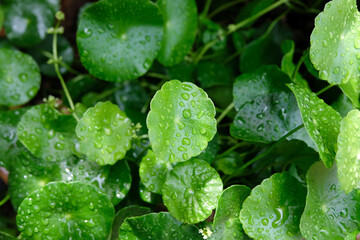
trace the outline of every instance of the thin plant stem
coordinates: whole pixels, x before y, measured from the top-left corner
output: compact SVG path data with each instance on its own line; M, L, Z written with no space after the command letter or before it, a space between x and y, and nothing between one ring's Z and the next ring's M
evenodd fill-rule
M169 77L163 74L156 73L152 72L148 72L146 75L146 76L159 79L165 80L169 80Z
M208 13L212 2L212 0L206 0L206 1L203 12L202 11L201 15L206 16L207 16Z
M320 90L316 93L317 96L323 93L328 90L334 86L336 85L329 85Z
M295 79L298 72L302 64L305 60L307 57L309 53L309 51L306 51L305 55L304 53L303 55L299 60L292 74L291 78L294 82L294 78Z
M241 141L243 142L238 143L225 151L221 154L216 157L219 158L220 158L227 155L229 153L241 147L249 145L249 143L245 141Z
M0 207L6 203L10 198L10 196L8 193L0 202Z
M228 105L228 106L221 114L217 119L217 124L219 124L222 120L234 107L234 103L232 101L232 103Z
M213 17L219 13L231 7L243 2L245 2L248 0L236 0L229 2L222 5L218 8L216 9L207 16L210 18L212 18Z

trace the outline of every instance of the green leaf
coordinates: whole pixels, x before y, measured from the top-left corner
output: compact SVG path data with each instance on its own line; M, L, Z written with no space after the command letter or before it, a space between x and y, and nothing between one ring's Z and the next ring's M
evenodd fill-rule
M297 100L301 113L305 128L309 134L316 144L319 151L320 157L321 159L327 167L331 167L334 161L336 152L337 144L337 139L339 132L341 118L340 114L328 105L321 99L318 98L315 93L313 93L309 90L293 84L290 84L289 87L293 92Z
M26 112L22 117L17 127L18 137L20 141L35 157L42 158L48 161L59 161L67 158L73 154L74 146L75 140L76 142L74 131L76 125L76 121L72 116L60 114L57 110L50 106L45 104L41 104L33 107L26 111Z
M195 0L160 0L157 2L164 19L164 34L160 51L157 58L162 65L169 66L173 66L182 61L192 47L195 40L197 25L197 8Z
M200 154L207 147L207 143L213 138L216 132L215 108L213 103L208 97L205 91L191 83L182 83L177 80L173 80L164 84L161 89L156 93L151 102L150 107L150 111L147 118L147 124L149 131L149 138L155 155L163 160L169 160L171 163L179 161L185 161Z
M350 193L354 189L360 188L360 177L358 173L360 170L360 128L360 110L351 110L347 115L341 122L340 131L338 138L338 150L336 154L336 159L338 170L338 177L341 187L345 193Z
M295 45L294 41L290 40L285 40L281 45L282 50L284 54L284 55L281 62L281 70L284 72L291 78L296 67L294 63L293 62L293 57L295 49ZM301 74L298 72L295 77L295 78L291 80L296 84L297 84L305 88L309 88L308 85L307 81L303 78Z
M113 205L105 194L99 193L95 187L79 182L70 183L56 182L47 184L44 188L38 190L32 193L23 201L18 210L18 214L16 218L18 227L24 239L42 239L50 237L53 239L106 239L111 230L111 226L115 213Z
M162 188L165 181L168 173L172 168L170 163L161 159L156 157L154 153L150 150L149 150L147 154L143 158L140 164L139 172L142 183L146 186L146 188L152 192L160 194L162 194Z
M141 200L142 200L147 203L154 204L162 204L161 195L154 193L149 190L144 186L142 182L139 182L139 193Z
M178 240L201 240L203 239L197 227L193 225L187 225L183 224L175 219L170 213L164 212L158 213L153 213L138 217L133 217L127 218L121 226L119 230L119 240L123 240L127 239L136 240L150 239L165 240L171 239Z
M134 79L146 73L150 68L160 49L163 32L163 19L157 6L150 1L140 0L128 0L116 1L104 0L95 3L85 9L83 14L80 17L77 33L77 45L79 49L80 57L82 63L91 74L103 80L120 82L125 80Z
M36 63L30 56L17 50L8 48L0 48L0 63L1 67L0 72L0 105L10 106L14 106L23 104L27 102L33 98L37 93L40 87L41 78L38 65Z
M227 86L232 85L233 79L233 74L231 68L229 67L213 61L204 61L199 63L196 67L196 75L197 79L200 83L202 88L208 88L210 87L223 85Z
M216 157L219 150L219 139L218 134L216 134L213 139L209 142L207 147L201 154L197 156L197 159L200 159L205 161L209 163L210 164L214 161Z
M44 51L52 54L53 35L48 35L45 40L38 45L32 48L27 51L36 61L39 65L41 73L47 76L55 77L56 73L53 64L48 64L49 57L43 54ZM74 57L74 52L70 44L67 39L59 35L57 38L57 49L58 57L62 59L62 62L71 67ZM68 70L64 66L60 65L59 68L60 73L64 74Z
M352 104L348 97L344 94L341 94L337 100L331 104L332 107L338 112L339 112L342 117L345 117L353 108Z
M78 181L88 183L96 187L101 191L107 194L114 205L118 204L125 197L129 190L131 185L131 179L130 170L125 160L121 161L113 166L100 166L94 162L89 161L72 157L65 161L59 163L50 162L35 158L23 148L12 159L9 177L9 193L11 197L11 202L16 210L24 198L34 191L45 186L48 182L61 181L69 182Z
M257 14L271 5L274 1L275 0L253 0L249 2L248 2L245 6L239 9L238 15L236 19L236 22L240 22L243 21L248 18ZM254 22L253 20L246 25L244 26L249 26L253 24Z
M7 38L13 43L22 47L30 47L39 43L45 39L47 29L54 26L54 17L55 13L60 7L60 0L14 0L5 2L5 20L4 25Z
M292 130L302 124L300 112L296 105L296 101L291 91L287 88L285 84L290 82L290 78L276 66L264 66L254 72L240 75L235 81L233 91L235 108L238 112L230 129L231 135L236 138L248 141L252 141L268 143L278 140ZM306 138L299 135L293 137L306 141Z
M320 78L327 81L332 84L340 84L344 92L353 102L354 106L359 106L358 100L360 89L360 84L359 80L360 76L359 68L360 48L360 35L357 33L360 26L360 17L355 0L334 0L326 4L323 12L318 15L315 20L315 27L311 35L310 40L311 45L310 50L310 58L315 67L320 73Z
M177 163L173 169L169 173L163 187L163 200L165 205L173 216L180 221L186 223L197 223L204 220L211 215L213 209L215 208L222 191L223 185L219 175L216 170L212 168L209 164L202 160L193 159L188 161Z
M237 185L232 185L232 186L224 190L219 200L216 211L213 224L214 232L211 236L211 239L218 240L224 239L225 240L241 240L245 239L243 228L239 218L242 205L245 199L250 195L251 189L245 186Z
M190 62L185 60L174 66L167 68L170 79L179 79L183 82L194 82L194 78L195 64L192 62Z
M357 219L360 218L360 191L354 191L348 194L341 190L337 177L337 169L335 165L330 169L326 168L321 162L316 162L309 170L307 174L307 182L308 192L306 200L306 206L303 214L301 218L300 227L302 235L307 239L320 239L337 240L344 239L348 234L360 229L360 225Z
M20 120L26 109L22 108L24 109L20 109L9 111L0 111L0 167L3 167L8 168L9 159L11 158L12 153L12 149L17 147L17 143L16 145L18 139L17 134L17 124Z
M83 117L78 123L76 127L76 134L79 139L79 150L87 156L89 160L97 162L100 165L110 164L111 165L115 164L119 159L123 159L126 153L131 147L132 129L130 120L123 111L122 111L115 105L110 102L99 102L93 107L88 109L85 113Z
M152 212L151 208L139 206L133 205L135 206L128 206L119 210L116 214L114 219L112 227L112 231L111 240L117 240L119 236L119 229L120 227L127 218L131 217L135 217L144 215Z
M202 34L202 41L204 45L205 45L215 40L217 41L211 46L211 50L218 51L226 49L227 41L226 31L218 24L208 19L203 16L199 16L200 25L205 27L205 28Z
M242 209L240 213L240 219L243 225L245 232L251 237L257 239L302 239L299 228L300 218L305 206L306 190L296 179L287 172L274 174L253 189L250 196L244 201Z

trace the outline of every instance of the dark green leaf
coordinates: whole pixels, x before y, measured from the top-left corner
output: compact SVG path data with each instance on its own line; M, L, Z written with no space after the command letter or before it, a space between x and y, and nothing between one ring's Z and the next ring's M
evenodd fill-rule
M348 97L344 94L341 94L337 100L331 104L332 107L338 112L339 112L342 117L345 117L353 108L352 104Z
M250 195L251 189L245 186L237 185L232 185L232 186L224 190L219 200L213 223L214 233L212 234L210 239L219 240L241 240L246 239L243 230L242 225L239 218L242 205L245 199Z
M36 63L30 56L14 49L8 48L0 48L0 63L1 67L0 72L0 105L10 106L14 106L23 104L27 102L33 98L37 93L40 87L41 78L38 65Z
M211 168L209 164L202 160L193 159L188 161L177 163L173 169L169 173L163 187L163 200L165 205L173 216L182 222L187 223L197 223L204 220L211 215L212 210L215 208L222 191L223 185L219 175L215 169Z
M157 2L164 19L164 34L161 47L158 58L159 62L166 66L173 66L182 61L185 55L187 55L193 44L195 39L197 27L197 8L195 0L160 0Z
M194 76L195 64L192 62L190 62L185 60L176 65L168 68L168 74L171 80L172 79L178 79L183 82L194 82Z
M59 161L67 158L73 154L76 140L74 130L76 125L76 121L72 116L60 114L57 110L50 106L45 104L41 104L33 107L26 111L26 112L22 117L17 127L18 137L21 142L35 157L42 158L48 161Z
M257 186L251 191L251 195L244 201L242 209L240 213L240 219L243 225L245 232L251 237L257 239L302 239L299 228L300 218L305 206L306 190L298 181L287 172L273 174L269 179L264 180L261 184Z
M196 72L197 80L199 81L202 88L207 88L215 86L224 85L231 85L233 81L233 73L230 67L221 64L213 61L203 61L205 62L200 62L196 67Z
M327 167L331 167L334 161L336 152L337 144L337 139L339 132L341 118L340 114L328 105L321 99L318 98L315 93L313 93L309 90L293 84L290 84L289 87L293 92L296 97L301 113L305 128L309 134L316 144L319 151L320 157L321 159Z
M107 196L103 193L99 193L95 187L79 182L70 183L57 182L47 184L45 187L36 191L31 194L23 201L18 210L17 221L17 225L24 239L42 239L49 237L54 240L73 239L106 239L111 231L111 226L115 213L114 208Z
M131 239L134 240L155 239L160 240L166 240L170 239L175 240L201 240L203 239L198 230L196 226L192 225L185 225L178 221L172 216L168 213L164 212L158 213L153 213L138 217L127 218L121 226L119 230L119 240Z
M125 80L134 79L146 73L150 68L160 49L163 32L163 19L156 5L149 1L139 0L130 0L114 1L104 0L95 3L85 9L83 14L80 17L77 33L77 43L79 50L81 62L90 73L103 80L120 82Z
M308 192L306 200L306 206L303 214L301 218L300 227L303 237L307 239L321 239L338 240L343 239L355 230L360 230L360 225L357 219L360 219L360 192L356 190L348 194L341 190L337 177L337 169L335 165L330 169L326 168L322 162L316 162L310 169L307 174L307 182Z

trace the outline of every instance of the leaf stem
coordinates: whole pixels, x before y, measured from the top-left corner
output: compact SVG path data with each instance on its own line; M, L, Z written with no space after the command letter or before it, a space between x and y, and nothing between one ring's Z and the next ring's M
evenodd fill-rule
M266 8L258 13L236 24L230 24L228 27L228 31L226 34L226 36L231 34L232 33L245 26L249 23L257 19L276 8L277 7L289 1L287 0L280 0ZM195 65L201 60L204 55L204 54L219 40L215 39L214 40L206 44L200 51L197 55L194 60Z
M243 2L245 2L248 0L236 0L229 2L222 5L218 8L216 9L207 16L210 18L211 18L218 14L219 13L233 6Z
M336 85L331 85L333 84L329 85L320 90L316 93L317 96L323 93L328 90L334 86Z
M305 60L307 57L309 53L308 49L299 60L292 74L291 78L294 82L294 78L295 79L298 72L302 64Z
M217 124L219 124L222 120L234 107L234 103L232 101L232 103L227 106L227 107L221 114L217 119L216 122L217 120Z
M79 121L79 119L75 111L75 108L71 97L67 87L63 78L60 72L59 67L59 62L57 48L57 31L55 30L53 34L53 40L52 44L53 50L53 58L55 71L59 79L62 86L64 92L69 104L72 111L72 114L77 121ZM58 29L60 25L60 21L58 21L56 25L55 29Z
M206 0L206 2L202 13L201 14L201 15L206 16L207 16L209 10L212 2L212 0Z
M10 196L8 193L0 202L0 207L6 203L10 198Z
M220 158L227 155L229 153L239 148L244 146L249 145L249 143L245 141L241 141L243 142L238 143L225 151L216 157L219 158Z
M148 72L146 75L146 76L159 79L165 80L169 80L169 77L166 75L152 72Z

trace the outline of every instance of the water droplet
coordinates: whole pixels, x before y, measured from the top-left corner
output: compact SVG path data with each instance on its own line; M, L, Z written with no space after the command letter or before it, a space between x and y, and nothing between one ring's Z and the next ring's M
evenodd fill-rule
M191 113L189 109L185 109L185 111L184 109L182 114L184 118L190 118L191 117Z
M340 72L340 68L338 67L336 67L333 72L335 74L339 74Z
M357 39L356 41L355 39L354 46L356 49L360 49L360 39Z
M19 78L21 82L27 82L28 80L28 75L25 73L21 73L20 75L19 73Z
M63 150L65 146L64 143L58 142L55 144L55 149L59 150Z
M183 83L182 86L183 89L187 91L191 91L193 87L190 85Z
M184 100L189 100L190 96L190 94L186 93L182 93L181 96Z
M182 143L184 145L190 145L191 141L189 138L183 138Z

